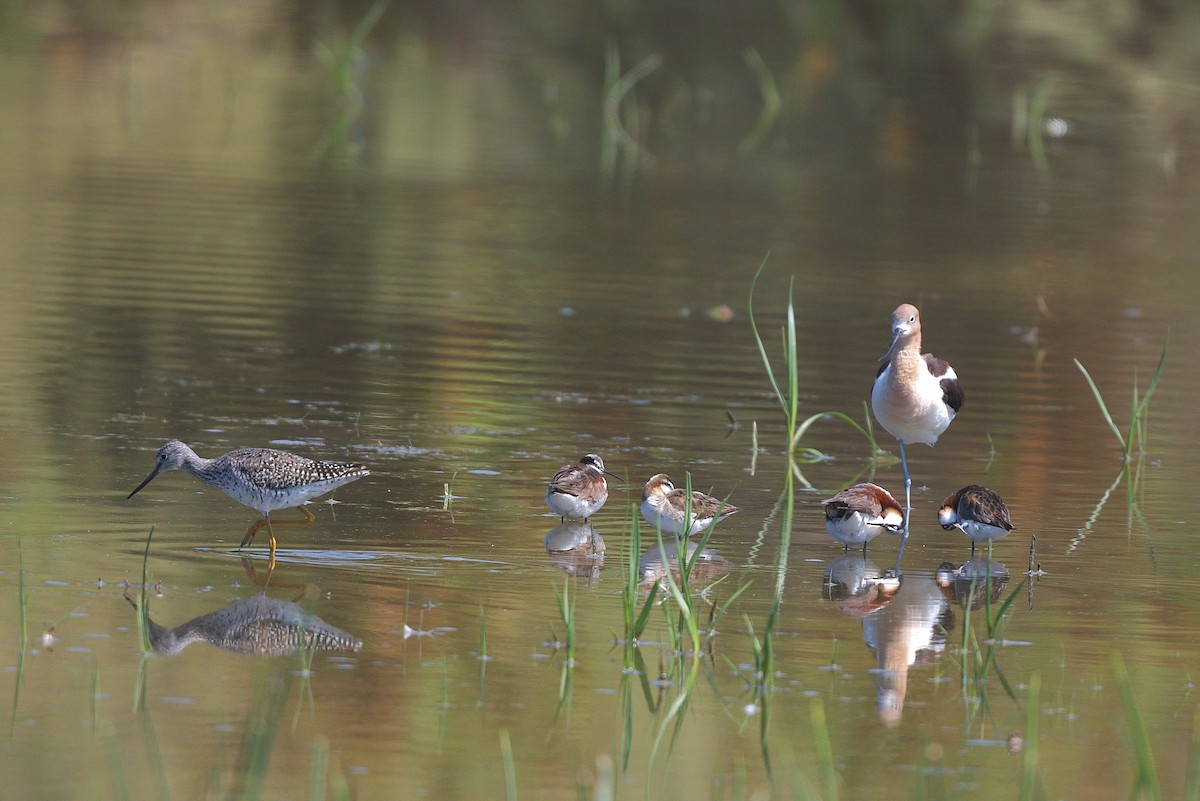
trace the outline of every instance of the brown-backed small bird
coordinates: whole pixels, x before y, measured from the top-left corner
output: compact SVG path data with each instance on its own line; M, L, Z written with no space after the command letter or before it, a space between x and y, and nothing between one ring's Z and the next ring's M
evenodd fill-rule
M865 556L868 543L883 532L901 533L904 526L904 514L898 501L885 489L872 483L858 483L823 501L827 531L839 542L843 543L848 551L850 545L862 545Z
M739 508L698 491L693 491L691 497L690 519L686 526L684 522L687 503L686 489L675 488L667 475L659 473L652 477L645 485L640 508L644 519L654 528L681 538L690 537L703 532L714 524L738 512Z
M559 469L548 485L546 503L563 520L587 520L604 505L608 497L607 483L604 475L621 478L606 470L600 456L593 454L586 454L576 463L566 465Z
M1003 499L994 491L979 485L968 485L947 497L938 511L938 521L946 531L957 527L972 539L972 554L978 541L987 541L991 550L991 541L1004 537L1013 530L1009 511Z

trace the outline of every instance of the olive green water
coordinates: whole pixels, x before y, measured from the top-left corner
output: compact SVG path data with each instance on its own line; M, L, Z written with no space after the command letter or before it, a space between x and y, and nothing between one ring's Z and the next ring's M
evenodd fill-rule
M43 11L10 12L0 54L0 537L1 771L12 798L950 798L1017 798L1026 774L1041 798L1127 797L1138 782L1137 718L1146 730L1161 798L1186 797L1200 664L1194 546L1200 283L1193 16L1112 6L1112 29L1086 13L1028 2L995 20L981 7L876 21L839 8L599 10L532 4L509 10L389 8L359 48L349 34L369 7L135 6L110 19ZM865 564L826 535L819 501L856 479L902 490L895 443L882 432L880 460L848 425L817 423L802 443L830 457L802 467L786 553L777 504L787 477L784 426L745 314L751 277L770 252L754 303L775 365L790 284L797 312L801 415L836 409L860 420L896 304L920 306L927 348L956 365L968 399L937 448L911 447L915 511L899 591L867 582L896 563L896 539L876 540ZM703 619L747 583L696 653L670 643L671 602L652 615L634 672L624 668L622 595L632 506L654 472L693 482L743 509L718 528L693 587ZM255 513L182 473L164 474L129 501L164 440L180 437L208 457L246 444L368 464L373 474L312 505L312 526L278 526L279 566L268 576L265 549L234 552ZM995 546L992 572L1008 575L990 608L965 609L970 582L938 581L938 566L968 562L968 539L935 525L940 499L966 483L985 483L1007 498L1017 530ZM548 553L558 522L542 501L549 476L589 451L626 479L592 523L607 553ZM1117 443L1073 359L1087 365L1124 430L1134 384L1145 390L1168 335L1170 344L1129 496ZM633 140L605 164L605 41L617 44L623 72L656 53L663 62L615 108ZM781 113L753 140L762 91L743 55L753 45L781 93ZM770 689L755 694L754 645L777 601ZM134 607L152 526L147 572L151 649L144 654ZM982 685L971 680L988 650L986 621L1014 591ZM261 636L179 646L188 632L213 640L221 623L251 621ZM574 602L576 664L566 665L558 596ZM1129 672L1137 714L1122 704L1113 667L1119 657ZM1033 534L1043 575L1024 584ZM1033 135L1013 124L1031 106Z

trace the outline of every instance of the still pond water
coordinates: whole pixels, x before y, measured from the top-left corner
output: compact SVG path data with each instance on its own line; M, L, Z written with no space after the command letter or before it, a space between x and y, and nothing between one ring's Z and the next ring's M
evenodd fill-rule
M448 35L387 34L340 88L313 49L265 23L274 11L253 5L205 28L149 10L128 36L44 35L3 51L0 297L0 696L10 708L0 767L11 798L950 798L1017 798L1025 776L1039 798L1125 798L1138 783L1138 725L1144 726L1162 798L1182 798L1195 765L1200 612L1195 551L1200 277L1196 142L1133 98L1102 105L1086 99L1109 78L1099 67L1061 79L1048 108L1078 130L1040 153L1009 141L1010 94L994 86L969 125L860 95L856 113L826 100L827 125L785 116L757 154L738 156L738 135L680 143L658 130L625 181L601 164L602 48L557 70L520 59L504 31L459 45ZM801 443L829 457L800 467L790 532L778 502L788 483L785 428L745 312L750 280L769 251L754 307L780 380L779 336L790 287L796 308L801 416L834 409L860 420L896 304L920 306L927 348L957 366L967 405L936 448L911 447L915 512L899 590L873 583L896 559L897 539L880 537L866 555L849 555L825 533L820 501L858 479L902 490L895 443L881 431L879 460L852 427L833 419L816 424ZM691 588L705 628L714 603L722 610L698 653L671 640L674 600L652 614L632 671L621 635L631 519L644 480L661 471L742 507L717 529ZM166 474L127 502L164 440L180 437L208 457L245 444L368 464L372 474L313 504L312 526L279 526L279 566L268 577L264 548L234 551L254 513L181 473ZM553 471L591 451L625 480L591 522L607 551L548 552L573 536L542 502ZM935 524L940 499L967 483L987 484L1007 499L1017 531L971 561L968 539ZM1088 367L1123 430L1134 384L1144 392L1169 336L1167 359L1126 493L1120 448L1073 359ZM962 565L1001 576L990 605L970 609ZM143 652L135 608L150 531L147 573L151 650ZM775 608L770 681L755 674L755 652ZM567 661L559 597L573 604L575 660ZM751 128L758 91L751 80L734 108ZM289 656L287 625L299 625L314 647ZM642 104L660 112L670 60ZM257 638L228 635L229 624L255 622ZM1118 664L1129 672L1132 701L1121 701ZM1043 575L1026 579L1032 537ZM987 626L1010 597L995 641ZM861 90L852 76L824 96ZM723 83L703 113L720 116Z

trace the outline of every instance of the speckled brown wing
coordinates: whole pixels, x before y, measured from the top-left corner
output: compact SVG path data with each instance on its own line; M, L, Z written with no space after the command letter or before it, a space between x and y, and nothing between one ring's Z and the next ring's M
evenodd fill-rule
M838 519L851 513L858 512L870 518L877 518L882 514L883 508L880 497L871 489L874 485L857 484L841 491L834 496L822 502L824 506L827 519L832 520Z
M1009 511L1003 499L994 491L979 485L970 485L960 490L957 507L959 518L1002 528L1007 531L1013 530Z
M693 491L691 512L694 519L710 518L730 515L740 511L738 507L721 501L713 497L698 491ZM685 511L686 497L686 490L676 488L665 496L665 502L678 512L680 518Z

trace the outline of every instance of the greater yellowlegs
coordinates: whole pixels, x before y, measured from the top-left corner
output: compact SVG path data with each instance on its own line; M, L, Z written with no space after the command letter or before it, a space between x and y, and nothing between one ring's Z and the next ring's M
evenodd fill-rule
M1013 530L1009 511L1003 499L994 491L979 485L968 485L947 497L938 511L938 521L947 532L956 527L972 539L972 554L978 542L987 540L990 554L992 540L1004 537Z
M691 514L687 526L684 522L687 503L687 490L674 487L668 476L660 473L652 477L644 487L640 508L643 518L654 528L681 538L694 536L710 528L714 524L740 511L738 507L698 491L693 491L691 497Z
M606 503L608 495L607 483L603 475L621 478L605 469L602 459L596 454L586 454L576 463L566 465L557 471L548 486L545 503L564 520L587 520Z
M868 543L885 530L894 533L902 532L905 518L898 502L886 489L872 483L858 483L823 501L827 530L837 541L843 543L848 551L850 545L862 545L865 557Z
M905 485L905 514L903 543L907 539L911 500L911 479L907 465L905 444L924 443L933 446L963 405L964 394L954 369L945 361L927 353L921 354L922 331L918 309L910 304L901 304L892 314L893 339L882 359L887 359L877 374L871 396L873 411L881 426L898 439Z
M316 518L302 505L344 484L370 474L364 465L313 460L281 450L262 448L241 448L230 451L214 459L202 458L180 440L167 441L157 452L155 469L127 498L132 498L161 472L183 469L202 482L222 491L240 503L258 511L263 517L251 526L238 549L249 545L260 528L266 525L270 538L270 563L274 563L276 540L271 526L270 511L298 507L304 516L304 520L276 521L282 523L310 523Z

